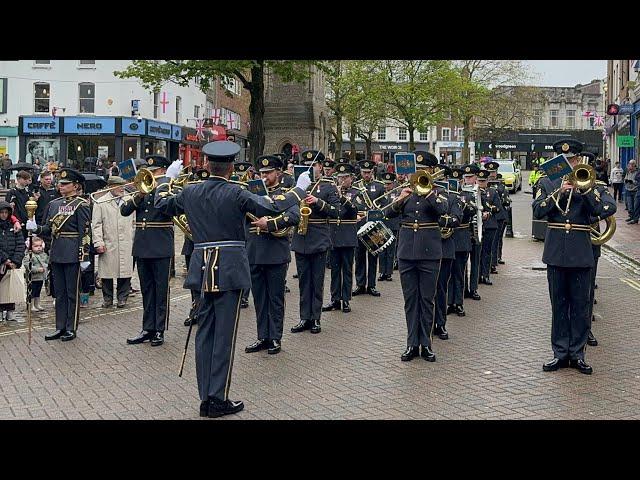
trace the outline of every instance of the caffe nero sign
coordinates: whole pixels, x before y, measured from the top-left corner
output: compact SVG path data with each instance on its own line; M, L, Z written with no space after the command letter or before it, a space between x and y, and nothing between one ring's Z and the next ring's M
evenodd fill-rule
M89 135L111 134L115 134L115 117L93 117L89 118L85 117L64 117L64 133L70 134Z
M22 134L29 135L48 135L60 133L60 118L44 117L22 117Z

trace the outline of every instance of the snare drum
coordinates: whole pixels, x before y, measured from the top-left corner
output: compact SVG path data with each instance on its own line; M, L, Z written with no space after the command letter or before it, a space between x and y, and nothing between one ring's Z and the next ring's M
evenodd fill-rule
M379 221L373 222L369 221L360 228L357 233L358 238L372 255L377 255L393 243L395 238L391 230L383 223Z

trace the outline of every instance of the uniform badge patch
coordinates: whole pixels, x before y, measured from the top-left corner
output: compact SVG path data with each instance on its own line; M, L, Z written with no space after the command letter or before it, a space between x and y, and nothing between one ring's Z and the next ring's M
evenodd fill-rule
M264 166L268 166L269 164L269 160L267 159L263 159L262 161L262 165Z

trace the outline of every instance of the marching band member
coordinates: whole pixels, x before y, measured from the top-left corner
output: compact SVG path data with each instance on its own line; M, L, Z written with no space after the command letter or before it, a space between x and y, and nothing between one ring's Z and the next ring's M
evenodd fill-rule
M299 177L297 187L284 194L284 200L274 199L271 203L265 198L254 194L229 179L233 170L232 162L241 149L236 143L225 141L216 141L205 145L202 150L209 162L210 175L206 181L185 186L181 191L174 195L167 194L166 185L159 185L154 205L167 216L186 214L194 242L194 249L185 286L190 289L200 289L201 293L195 351L201 416L215 417L240 412L244 407L242 402L229 400L229 394L242 290L251 288L250 270L245 247L245 231L243 227L247 211L260 219L253 226L263 225L261 217L280 213L301 202L310 183L309 176L304 174ZM173 178L177 177L181 167L172 165L166 174Z
M56 340L68 341L75 339L79 318L79 292L81 272L89 268L89 248L91 244L91 217L89 202L79 196L81 186L85 181L85 177L76 170L69 168L60 169L58 183L61 196L50 201L41 226L33 220L27 220L27 229L39 235L51 236L50 261L55 298L56 329L55 333L45 336L45 340Z
M253 295L256 313L258 340L244 349L247 354L268 348L268 354L276 354L280 352L283 329L285 302L285 281L287 269L291 259L289 236L273 236L272 232L283 230L298 224L300 216L299 206L295 204L288 208L284 213L274 217L263 217L249 224L246 246L251 275L251 288ZM274 200L286 200L280 182L280 172L283 166L281 160L275 156L266 155L257 158L260 173L267 187L269 197Z
M385 215L383 222L392 232L395 237L391 245L386 248L378 255L380 275L377 281L392 281L392 277L397 249L397 242L400 226L400 221L399 217L390 218ZM396 174L392 173L384 173L382 178L385 185L385 195L378 198L377 204L382 208L396 200L399 195L399 190L390 194L388 193L396 187Z
M320 151L308 150L301 154L302 161L314 169L314 178L318 179L314 184L304 200L304 205L312 210L307 220L306 233L300 225L293 235L292 249L295 253L300 292L300 322L290 329L293 334L309 329L314 333L320 333L321 329L320 320L321 315L327 250L331 248L330 228L327 222L327 218L337 218L340 201L337 189L332 180L322 178L322 167L325 156ZM306 222L301 217L301 226Z
M249 162L240 162L236 161L234 164L234 175L235 179L231 178L234 181L246 182L254 179L253 170L253 164ZM249 297L250 289L243 290L240 306L241 310L249 307L249 303L248 299Z
M380 292L376 290L377 258L368 251L361 241L357 243L355 254L355 264L356 288L351 295L355 296L366 293L376 297L381 296ZM369 201L373 202L379 197L384 194L384 185L381 181L373 179L373 169L375 165L372 161L368 160L358 162L362 178L359 188L361 188L363 200L368 203ZM366 223L366 218L363 218L357 225L358 229ZM369 209L373 208L369 205L365 206Z
M464 184L474 189L473 201L476 209L476 214L472 220L472 225L469 226L472 233L472 247L470 253L470 265L468 269L469 275L465 274L465 292L464 297L476 300L482 300L477 291L480 277L482 245L480 239L482 232L475 233L481 223L477 221L477 215L481 215L482 220L488 219L489 212L480 212L476 200L475 190L479 188L477 181L477 175L479 171L478 165L471 164L464 167L464 172L463 176Z
M333 247L331 251L331 302L323 307L321 311L341 310L346 313L350 312L351 308L349 303L352 293L354 252L358 242L357 233L357 222L358 212L365 212L365 206L360 195L361 191L352 185L354 169L350 164L340 163L337 167L337 177L340 202L336 219L330 218L329 222L331 233L331 242Z
M552 311L551 340L554 358L543 365L543 371L553 371L570 366L585 374L592 374L593 368L585 362L585 351L591 320L590 316L591 310L590 304L592 275L595 265L590 234L590 225L591 219L600 217L617 206L602 201L593 188L582 191L564 177L553 180L543 176L538 183L539 187L533 202L533 214L536 219L546 218L548 222L542 261L547 264L547 274ZM573 169L579 162L578 154L582 151L582 144L571 138L554 143L554 150L559 154L563 154Z
M490 278L490 270L492 259L493 244L496 234L498 228L497 215L500 211L501 200L497 191L492 188L488 188L489 171L485 170L480 170L477 174L477 180L481 193L481 200L483 205L483 224L482 245L480 265L481 265L481 272L479 283L488 285L492 285ZM485 214L487 214L487 219L484 218Z
M497 267L499 260L503 263L500 255L502 242L508 218L508 213L506 209L509 202L506 187L502 181L494 187L497 192L500 199L500 209L495 216L498 226L492 245L491 264L490 273L497 274L498 272ZM499 164L496 162L489 162L485 164L485 168L489 173L489 181L499 181L498 172Z

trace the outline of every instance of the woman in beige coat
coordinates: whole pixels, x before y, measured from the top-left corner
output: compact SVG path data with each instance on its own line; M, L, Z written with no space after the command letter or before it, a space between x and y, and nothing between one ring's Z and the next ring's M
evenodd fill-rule
M133 269L132 247L135 228L135 215L125 217L120 214L120 204L128 199L127 197L115 198L124 194L124 187L113 189L99 197L93 204L92 223L92 236L94 245L99 256L99 275L102 281L103 303L103 308L109 308L113 306L113 280L117 278L117 308L125 307L131 286L131 280ZM125 180L117 176L110 176L108 182L109 187L126 184Z

